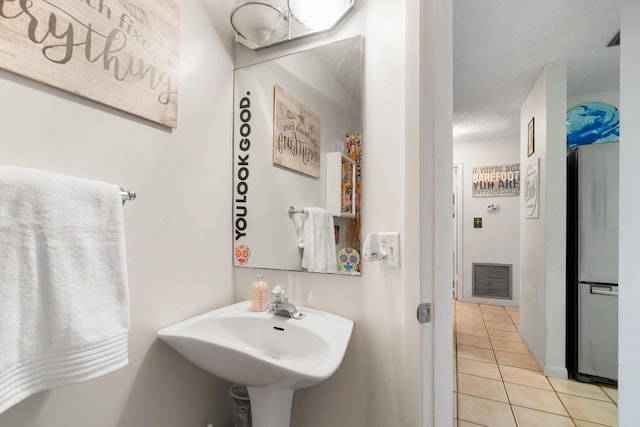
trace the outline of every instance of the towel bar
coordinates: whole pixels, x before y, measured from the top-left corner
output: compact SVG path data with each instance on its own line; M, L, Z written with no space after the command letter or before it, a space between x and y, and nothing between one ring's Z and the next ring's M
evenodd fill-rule
M136 196L136 193L132 191L128 191L120 187L121 192L120 190L122 200L122 204L124 205L126 201L131 201L135 200Z
M289 216L291 216L294 214L304 214L308 212L304 209L296 209L292 206L289 206L288 211Z

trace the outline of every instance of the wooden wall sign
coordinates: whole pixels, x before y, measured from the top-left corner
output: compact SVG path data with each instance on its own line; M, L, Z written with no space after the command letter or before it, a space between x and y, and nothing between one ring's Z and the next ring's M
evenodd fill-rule
M320 130L320 117L282 88L276 84L274 88L274 130L273 153L273 163L317 178L320 176L320 151L321 147Z
M0 67L9 71L173 128L177 127L178 73L179 53L179 6L172 0L0 0Z

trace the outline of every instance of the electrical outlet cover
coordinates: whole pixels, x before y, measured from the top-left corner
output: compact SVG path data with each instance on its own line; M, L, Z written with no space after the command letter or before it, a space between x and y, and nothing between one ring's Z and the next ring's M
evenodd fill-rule
M400 268L400 232L379 232L379 242L380 248L386 255L386 264L395 268Z

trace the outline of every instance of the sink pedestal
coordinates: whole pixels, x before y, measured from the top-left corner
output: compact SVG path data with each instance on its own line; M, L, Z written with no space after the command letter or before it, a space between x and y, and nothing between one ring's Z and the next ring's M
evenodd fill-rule
M275 384L277 385L254 387L247 387L250 399L253 427L289 427L294 389L288 386Z

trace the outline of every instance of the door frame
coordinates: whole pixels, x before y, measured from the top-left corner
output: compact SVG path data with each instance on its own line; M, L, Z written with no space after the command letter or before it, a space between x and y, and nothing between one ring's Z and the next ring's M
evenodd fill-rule
M430 302L432 306L432 322L420 325L420 332L422 376L422 427L441 427L453 425L453 311L451 258L453 249L451 211L453 148L452 134L453 116L453 43L452 38L453 18L452 3L447 0L421 0L420 5L420 74L419 78L420 118L420 263L420 286L421 302Z

